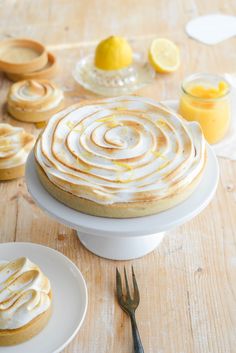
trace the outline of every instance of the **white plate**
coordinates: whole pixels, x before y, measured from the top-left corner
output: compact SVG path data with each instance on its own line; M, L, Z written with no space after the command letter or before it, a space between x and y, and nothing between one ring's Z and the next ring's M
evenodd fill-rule
M11 260L23 256L27 257L39 266L48 277L51 282L53 294L53 312L49 322L42 332L27 342L18 345L7 347L0 347L0 353L57 353L62 351L74 337L83 323L87 308L87 288L83 277L79 270L67 257L53 249L38 244L28 243L4 243L0 245L0 259L7 260Z

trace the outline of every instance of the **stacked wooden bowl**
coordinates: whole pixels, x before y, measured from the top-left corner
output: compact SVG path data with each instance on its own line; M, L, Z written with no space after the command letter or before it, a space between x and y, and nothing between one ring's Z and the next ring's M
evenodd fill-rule
M36 41L29 39L11 39L0 42L0 70L4 72L9 79L13 81L17 81L29 79L51 79L56 75L58 67L56 57L51 53L46 51L46 47L42 44Z

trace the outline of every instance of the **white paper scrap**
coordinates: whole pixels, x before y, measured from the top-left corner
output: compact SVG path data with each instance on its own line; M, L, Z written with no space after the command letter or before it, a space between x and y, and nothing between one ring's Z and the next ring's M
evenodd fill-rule
M186 25L185 29L188 35L193 38L203 43L212 45L216 44L233 36L236 35L236 16L225 15L219 14L209 14L211 15L201 16L189 21Z

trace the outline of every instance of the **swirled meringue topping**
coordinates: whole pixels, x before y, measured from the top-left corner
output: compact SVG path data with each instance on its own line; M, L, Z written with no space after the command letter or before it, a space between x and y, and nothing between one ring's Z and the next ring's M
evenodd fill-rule
M19 328L25 325L44 312L48 310L51 304L51 299L50 295L51 287L49 280L41 271L39 267L26 258L22 257L10 262L0 262L0 329L2 330Z
M165 198L188 187L201 173L205 164L205 141L199 125L195 122L187 123L176 114L165 109L153 100L135 96L128 96L75 105L64 110L52 117L37 143L35 150L36 159L51 182L60 188L74 195L102 204L110 204L124 202L151 201Z
M26 131L22 128L11 126L10 124L0 123L0 169L12 168L25 163L28 155L34 144L35 140L34 136L25 132Z
M8 104L13 105L15 109L27 111L46 111L56 107L60 104L64 97L62 91L58 88L51 81L45 80L25 80L14 83L11 87L8 96Z

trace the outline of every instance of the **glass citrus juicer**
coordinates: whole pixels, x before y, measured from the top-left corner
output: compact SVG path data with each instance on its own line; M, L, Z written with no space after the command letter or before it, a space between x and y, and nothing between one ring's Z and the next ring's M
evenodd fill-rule
M127 40L121 37L112 36L100 42L96 48L95 53L81 59L77 64L73 72L73 76L77 83L86 89L103 96L114 96L131 93L139 89L152 81L155 76L155 71L143 57L142 53L133 53L130 45Z

